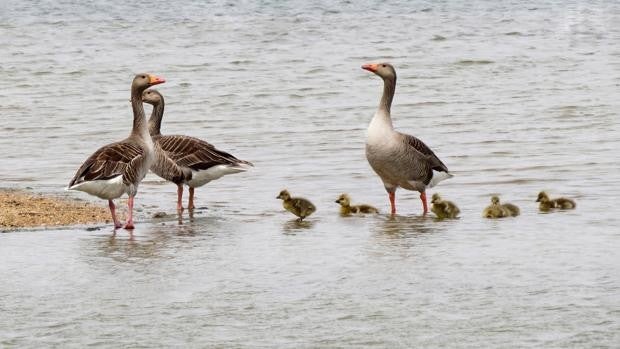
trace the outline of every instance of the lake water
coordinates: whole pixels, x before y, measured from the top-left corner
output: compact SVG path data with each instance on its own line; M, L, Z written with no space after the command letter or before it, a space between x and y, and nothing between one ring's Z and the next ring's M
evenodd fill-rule
M175 214L176 187L149 174L136 197L136 230L113 232L109 225L0 233L0 347L220 347L224 348L409 347L581 347L618 347L620 340L620 161L620 4L613 1L520 1L302 2L149 1L138 5L115 0L1 2L0 7L0 185L97 201L83 193L62 191L80 165L97 147L125 137L131 126L129 87L134 73L150 72L167 78L158 88L167 99L162 133L194 135L255 164L253 171L226 177L196 190L198 208L191 219L185 212L180 225ZM461 219L441 222L422 216L417 192L397 191L398 216L340 217L334 201L342 191L387 213L389 206L382 184L364 159L365 131L381 96L381 79L359 68L364 62L393 62L399 77L392 113L396 128L425 140L456 176L431 190L460 205ZM314 201L319 210L301 225L274 198L284 188ZM480 215L493 193L522 207L518 218L485 221ZM541 189L577 200L575 211L538 214L535 199ZM151 218L162 210L168 217Z

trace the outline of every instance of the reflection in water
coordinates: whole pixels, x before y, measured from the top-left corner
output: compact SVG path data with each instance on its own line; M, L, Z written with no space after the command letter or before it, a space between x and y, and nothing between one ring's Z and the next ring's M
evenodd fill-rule
M315 221L311 220L298 221L297 219L292 219L294 220L286 221L283 225L283 230L284 234L294 234L303 230L311 229L315 224Z
M96 249L97 255L108 257L120 262L125 262L140 259L155 259L164 257L165 251L170 249L171 240L176 236L195 236L194 228L191 226L163 226L155 226L143 235L138 235L132 231L120 232L116 231L108 236L95 236Z
M437 231L439 226L431 216L401 216L397 215L393 216L390 215L381 220L377 220L377 226L375 232L388 238L416 237L422 234L431 233Z

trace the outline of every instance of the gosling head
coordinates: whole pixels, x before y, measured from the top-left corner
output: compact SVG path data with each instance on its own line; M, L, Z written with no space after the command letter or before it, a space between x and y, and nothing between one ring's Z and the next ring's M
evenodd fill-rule
M291 196L290 196L289 192L285 189L286 190L282 190L276 198L279 199L285 200L289 200Z
M345 193L342 193L335 202L341 205L341 206L345 206L345 207L350 205L350 200L349 196Z
M160 92L154 89L146 89L142 94L142 102L147 103L153 105L153 106L158 105L163 102L163 97Z
M439 194L435 193L432 196L431 203L437 203L441 201L441 198Z
M491 201L492 204L495 205L499 204L500 200L498 196L492 196Z
M542 191L538 194L538 196L536 202L545 202L549 201L549 198L546 192Z
M383 62L385 63L367 64L362 65L362 69L370 71L379 76L383 79L396 80L396 75L395 68L391 64Z

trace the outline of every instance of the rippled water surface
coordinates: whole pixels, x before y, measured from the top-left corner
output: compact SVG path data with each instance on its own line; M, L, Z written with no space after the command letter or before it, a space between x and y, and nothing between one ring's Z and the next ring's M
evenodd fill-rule
M114 234L108 225L0 234L0 346L5 347L351 347L617 347L620 342L620 260L619 256L620 138L620 5L613 1L343 2L208 2L204 1L147 1L140 7L120 1L36 1L0 3L0 185L93 200L84 193L62 191L82 161L99 146L125 137L131 125L129 86L134 73L145 71L164 76L168 83L158 86L166 99L163 133L194 135L255 164L253 171L224 178L197 190L198 211L176 220L174 187L149 174L137 197L137 226L133 235L121 229ZM386 60L396 65L399 81L392 111L396 128L422 138L442 159L456 176L433 189L459 204L462 214L458 220L440 222L422 215L417 193L398 191L399 216L339 217L334 201L341 192L388 212L386 192L364 159L364 133L379 100L381 79L360 69L360 64ZM319 207L315 215L298 225L274 197L284 186L294 194L308 197ZM534 201L540 189L574 198L579 205L575 211L539 215ZM483 220L480 216L492 193L521 206L522 216L498 221ZM151 218L159 210L169 214L163 218Z

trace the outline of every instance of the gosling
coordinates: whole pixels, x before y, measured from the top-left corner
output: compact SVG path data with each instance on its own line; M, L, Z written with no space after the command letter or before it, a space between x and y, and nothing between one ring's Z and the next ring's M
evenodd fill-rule
M501 218L506 217L515 216L519 215L519 208L512 204L507 204L501 205L500 202L499 197L493 196L491 199L491 204L484 209L482 217L487 218Z
M550 199L547 193L542 190L538 195L536 202L539 202L539 210L545 212L549 211L554 208L563 209L573 209L576 207L576 203L572 200L567 198L562 197L554 199Z
M431 211L436 215L438 219L452 218L456 218L460 212L459 208L452 202L446 200L442 200L439 194L435 193L432 197L431 201L432 205Z
M287 190L282 190L276 198L283 200L283 207L288 211L299 217L297 221L300 222L305 218L309 216L316 211L316 207L308 200L303 198L292 198Z
M340 215L346 216L352 214L378 214L379 212L375 207L368 205L363 204L351 206L350 202L350 198L347 194L343 193L338 198L335 202L341 205L340 210Z

